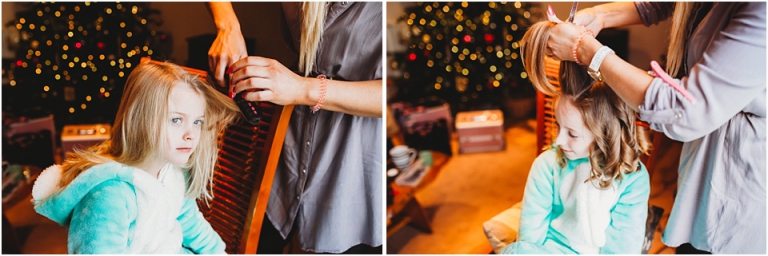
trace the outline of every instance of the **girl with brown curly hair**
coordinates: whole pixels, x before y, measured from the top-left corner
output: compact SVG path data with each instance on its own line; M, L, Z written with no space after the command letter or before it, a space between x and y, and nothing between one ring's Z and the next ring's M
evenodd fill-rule
M645 167L639 160L640 156L649 152L649 145L644 128L636 125L636 113L615 94L605 83L593 81L587 74L587 70L573 62L562 62L560 72L561 89L549 83L546 78L544 68L544 50L553 22L540 22L531 27L524 36L522 50L524 63L534 85L542 92L557 97L555 108L559 129L555 144L536 158L529 174L524 195L518 240L504 248L501 253L612 253L639 254L643 243L648 200L650 192L649 176Z

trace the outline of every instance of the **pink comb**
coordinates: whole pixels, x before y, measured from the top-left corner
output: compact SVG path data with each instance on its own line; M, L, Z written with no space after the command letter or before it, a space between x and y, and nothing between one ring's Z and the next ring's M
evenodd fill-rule
M676 82L662 69L656 60L650 62L652 71L655 75L657 77L661 78L663 82L667 83L680 93L688 100L692 103L695 103L695 100L686 89L681 86Z

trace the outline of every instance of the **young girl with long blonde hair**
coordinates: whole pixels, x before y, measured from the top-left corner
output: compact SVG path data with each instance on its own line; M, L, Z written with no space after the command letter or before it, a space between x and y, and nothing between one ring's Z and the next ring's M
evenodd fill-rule
M559 130L555 144L536 158L529 174L524 195L518 240L503 249L501 253L577 253L581 254L614 253L639 254L644 240L647 205L650 189L648 172L638 158L649 152L649 144L644 129L636 124L636 113L617 96L605 83L593 81L587 74L587 69L573 62L562 62L560 70L560 88L548 83L544 68L544 57L549 31L555 24L551 22L540 22L533 25L526 33L522 40L523 61L533 83L540 91L557 97L555 108Z
M68 154L63 164L47 168L38 178L33 189L34 206L37 212L62 225L68 226L68 253L154 253L175 254L184 252L203 253L223 253L226 245L205 219L197 207L196 198L210 199L213 173L218 151L217 136L239 113L233 101L199 78L170 63L145 63L136 67L128 77L110 138L98 145Z

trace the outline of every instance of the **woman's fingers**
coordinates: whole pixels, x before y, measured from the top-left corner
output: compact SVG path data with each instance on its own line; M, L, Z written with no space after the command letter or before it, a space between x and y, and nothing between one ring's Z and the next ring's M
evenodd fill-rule
M273 91L269 90L260 90L258 91L254 91L246 93L243 96L246 100L251 101L272 101L275 99L275 95Z
M577 12L574 19L574 25L585 27L590 30L596 35L602 30L603 26L601 19L598 19L596 12L593 8L586 8Z
M275 61L275 60L267 58L256 56L249 56L247 57L246 57L236 61L230 68L233 73L247 66L260 66L264 67L271 66Z
M246 90L248 91L246 99L253 101L268 101L276 104L283 105L295 104L302 99L303 80L297 75L286 68L280 63L273 59L252 56L237 61L229 69L233 71L230 75L234 93L236 94Z
M218 85L224 87L229 86L226 84L225 77L225 72L227 68L227 62L228 62L226 58L220 58L213 62L215 66L212 70L214 73L214 77L217 82Z
M586 29L570 23L563 22L565 23L560 23L551 28L549 37L546 44L548 52L551 52L555 59L564 60L573 60L573 49L581 35L581 32Z
M233 71L230 75L230 81L233 85L239 83L244 80L251 78L269 78L273 75L272 67L266 66L246 66Z
M214 78L217 82L218 85L222 86L226 86L225 83L224 78L227 60L226 56L223 56L216 52L210 51L208 55L209 70L213 72Z
M552 5L548 5L547 17L549 21L557 23L562 23L562 19L561 21L555 14L551 6Z
M237 61L229 67L227 71L230 75L230 84L236 84L243 80L247 79L251 77L267 77L271 74L268 70L273 60L267 58L252 56L241 59Z
M233 84L235 94L236 94L244 90L253 90L251 89L267 90L271 89L272 82L270 78L262 77L248 77L238 82Z
M553 54L553 53L551 49L552 48L546 47L545 50L545 55L549 56L550 58Z
M559 57L558 59L553 53L551 48L547 47L546 48L545 52L546 56L547 56L552 59L558 61L560 61Z

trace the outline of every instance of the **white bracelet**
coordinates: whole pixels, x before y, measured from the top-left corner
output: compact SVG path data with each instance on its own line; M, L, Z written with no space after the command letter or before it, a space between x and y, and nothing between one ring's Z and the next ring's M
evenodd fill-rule
M607 46L602 46L594 55L592 59L588 68L588 72L590 76L598 82L602 82L603 78L599 69L603 61L607 55L615 52Z

